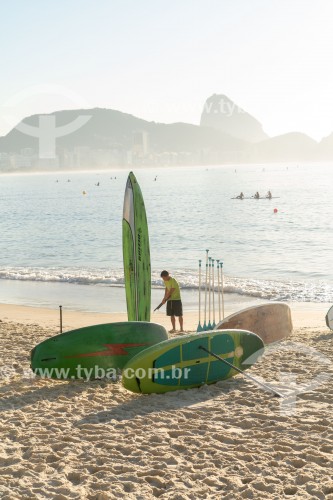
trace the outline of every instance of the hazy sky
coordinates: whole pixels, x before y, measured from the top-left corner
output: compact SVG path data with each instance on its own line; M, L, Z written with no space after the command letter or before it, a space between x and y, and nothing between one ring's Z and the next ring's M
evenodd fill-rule
M0 135L7 133L13 124L25 115L81 107L106 107L133 114L144 119L165 122L183 121L198 124L205 99L213 93L225 94L260 121L270 136L297 130L319 139L333 132L333 0L37 0L8 0L0 3L1 28L0 33L1 74L0 83Z

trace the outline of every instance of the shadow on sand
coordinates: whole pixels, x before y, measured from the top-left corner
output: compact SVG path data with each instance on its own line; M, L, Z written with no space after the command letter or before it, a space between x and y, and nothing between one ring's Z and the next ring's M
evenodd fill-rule
M69 400L84 393L89 389L99 386L106 387L112 385L112 383L99 380L90 381L89 383L82 381L49 381L53 384L50 388L46 386L37 388L32 388L27 391L26 388L27 383L34 384L30 379L22 379L18 381L12 381L0 388L0 412L20 409L30 405L34 405L41 401L55 401L60 397L66 396ZM9 393L8 397L5 393ZM13 392L17 394L12 395Z
M197 409L204 411L208 410L208 405L205 406L205 403L219 397L226 395L231 391L235 389L246 391L247 382L240 378L228 380L207 386L206 384L200 388L196 388L171 392L163 394L152 394L148 395L140 394L132 394L132 400L120 403L106 410L96 413L92 413L87 415L82 419L75 422L73 426L78 426L86 424L97 424L110 422L113 420L120 422L130 420L136 417L145 417L165 411L167 412L191 407L195 405Z

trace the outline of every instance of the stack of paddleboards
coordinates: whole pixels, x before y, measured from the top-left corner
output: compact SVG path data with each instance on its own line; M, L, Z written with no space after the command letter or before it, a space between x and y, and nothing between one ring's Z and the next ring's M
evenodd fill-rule
M243 371L252 366L263 352L264 344L260 337L250 332L242 330L228 330L189 334L177 338L169 339L165 328L157 324L145 322L120 322L92 326L66 332L48 339L36 346L31 353L31 369L38 375L44 378L63 379L80 379L89 380L99 378L114 378L116 371L122 370L122 382L125 388L133 392L146 393L163 393L176 390L193 388L230 378L237 373L237 369Z
M37 345L31 352L31 368L37 374L45 378L68 379L80 379L109 378L115 375L114 370L122 370L122 380L124 387L134 392L149 393L163 393L176 390L192 388L226 379L252 366L264 349L263 340L257 335L244 329L227 329L186 335L169 340L165 327L150 322L151 288L151 275L147 219L141 190L132 171L128 178L125 192L123 216L123 255L128 321L90 326L59 334Z

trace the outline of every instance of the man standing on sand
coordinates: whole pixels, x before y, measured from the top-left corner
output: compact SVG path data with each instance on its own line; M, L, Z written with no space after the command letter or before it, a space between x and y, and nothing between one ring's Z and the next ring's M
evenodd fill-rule
M180 332L183 332L183 317L182 304L180 292L180 288L177 280L169 275L168 271L163 270L160 275L164 282L165 286L165 294L162 303L163 304L167 302L167 307L166 314L171 317L172 329L169 333L174 333L176 330L176 321L175 317L177 316L179 320Z

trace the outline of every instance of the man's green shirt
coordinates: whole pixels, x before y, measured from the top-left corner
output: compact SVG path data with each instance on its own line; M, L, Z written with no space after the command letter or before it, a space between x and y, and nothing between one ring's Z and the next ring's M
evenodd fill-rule
M179 285L176 279L171 277L169 280L164 282L165 285L168 291L173 288L174 288L174 291L171 296L169 300L181 300L180 289Z

